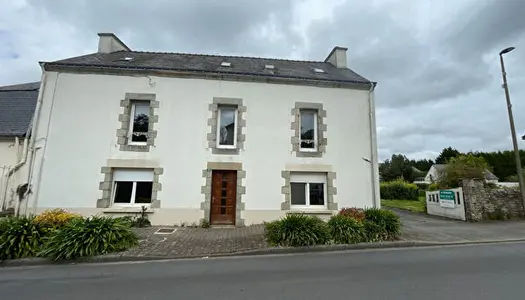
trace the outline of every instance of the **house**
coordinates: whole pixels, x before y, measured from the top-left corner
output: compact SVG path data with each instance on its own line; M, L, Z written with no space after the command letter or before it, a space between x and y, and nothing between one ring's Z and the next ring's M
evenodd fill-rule
M100 214L121 215L138 212L143 205L148 207L149 218L153 224L196 223L207 220L213 225L237 225L254 224L277 219L291 212L302 212L327 217L343 207L379 207L378 171L373 90L376 84L347 68L347 48L335 47L324 61L302 61L246 57L133 51L112 33L101 33L99 37L98 52L57 61L40 63L43 73L39 104L35 112L35 128L31 143L34 150L29 184L31 189L24 201L25 213L37 213L49 208L65 208L85 215Z
M425 177L424 180L425 183L436 183L445 171L446 164L435 164L433 165L432 165ZM497 183L499 179L499 178L492 173L488 170L485 170L485 181L489 183Z
M23 182L27 182L27 169L24 165L27 158L26 153L31 122L39 92L40 82L34 82L23 84L6 86L0 87L0 212L6 209L10 206L16 206L16 190L19 184Z

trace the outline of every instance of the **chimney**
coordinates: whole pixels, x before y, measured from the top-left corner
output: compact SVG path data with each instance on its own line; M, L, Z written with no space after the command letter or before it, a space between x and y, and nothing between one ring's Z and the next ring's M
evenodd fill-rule
M98 33L99 39L98 49L98 53L110 53L118 51L133 51L125 45L117 36L112 33Z
M347 52L348 48L336 46L333 49L325 60L325 62L328 62L338 68L347 68Z

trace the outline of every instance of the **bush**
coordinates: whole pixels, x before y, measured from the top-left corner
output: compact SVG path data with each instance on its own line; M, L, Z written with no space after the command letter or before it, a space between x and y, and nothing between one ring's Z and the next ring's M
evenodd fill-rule
M265 223L265 233L267 241L272 245L289 246L308 246L328 243L330 238L327 223L316 217L299 214L290 214L280 220L268 223Z
M427 190L431 191L435 191L439 190L439 185L440 184L434 183L429 185L429 189Z
M439 180L440 186L451 188L454 188L459 186L461 180L466 179L477 179L484 180L485 176L485 172L489 169L488 163L481 157L477 157L471 154L466 155L462 155L451 159L450 160L445 167L445 171L443 175Z
M342 244L350 244L357 243L361 242L365 240L365 234L363 224L350 216L340 214L338 215L332 216L328 222L328 225L330 230L330 234L335 243Z
M350 217L354 219L359 222L360 222L364 221L365 217L365 214L363 209L359 208L351 207L353 208L342 208L339 212L338 214L341 215Z
M426 197L426 191L424 190L418 190L418 194L419 198L424 197Z
M39 255L49 257L55 260L68 259L74 259L123 251L138 244L137 237L131 229L128 223L117 218L93 216L85 219L74 219L63 227L54 232L45 243L42 251Z
M34 218L33 222L37 225L48 230L54 230L60 228L64 226L72 220L76 218L81 218L81 215L73 213L68 212L63 209L54 209L52 210L47 210L40 214Z
M373 223L381 227L384 231L383 238L386 239L395 239L400 235L401 231L401 223L399 218L396 214L391 211L384 209L373 208L369 208L365 210L366 221Z
M366 242L378 242L384 240L386 236L386 232L385 229L381 226L373 222L364 220L363 225Z
M421 190L424 191L428 190L429 186L429 184L427 183L415 183L418 189L421 191Z
M0 260L13 259L19 258L32 257L36 255L40 249L45 231L33 222L33 217L28 217L23 216L19 217L11 217L0 219Z
M380 183L380 193L381 199L390 200L418 200L418 189L416 185L407 182L402 180L395 180L395 181Z

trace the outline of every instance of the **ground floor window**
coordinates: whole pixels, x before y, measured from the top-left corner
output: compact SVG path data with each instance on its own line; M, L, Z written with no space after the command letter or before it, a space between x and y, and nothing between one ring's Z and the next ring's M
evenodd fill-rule
M321 208L326 207L326 173L295 173L290 175L291 195L291 206L295 208Z
M127 169L116 169L113 173L113 203L116 205L138 205L138 206L151 203L153 184L153 170Z

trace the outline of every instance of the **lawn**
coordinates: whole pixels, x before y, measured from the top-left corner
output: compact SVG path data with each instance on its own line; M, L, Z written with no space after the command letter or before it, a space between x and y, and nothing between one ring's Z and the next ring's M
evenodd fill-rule
M415 212L419 212L426 213L426 204L425 197L420 197L418 201L408 200L381 200L381 205L385 207L396 208L407 210Z

